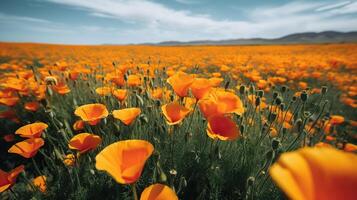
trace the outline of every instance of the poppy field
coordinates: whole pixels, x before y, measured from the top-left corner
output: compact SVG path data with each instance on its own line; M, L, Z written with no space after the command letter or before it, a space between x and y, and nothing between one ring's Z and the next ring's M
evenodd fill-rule
M113 46L107 45L89 46L7 43L0 43L0 199L123 199L144 200L273 199L341 199L357 199L357 44L283 45L229 46Z

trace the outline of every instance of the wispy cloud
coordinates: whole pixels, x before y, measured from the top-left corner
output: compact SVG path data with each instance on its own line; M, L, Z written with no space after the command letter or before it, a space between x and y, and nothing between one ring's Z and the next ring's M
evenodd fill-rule
M188 5L192 4L196 4L201 3L197 0L174 0L177 2L183 4L188 4Z
M191 40L266 37L271 38L297 32L334 30L345 31L350 31L357 27L357 18L352 14L357 14L357 2L347 1L337 3L322 1L306 2L308 1L296 1L289 3L276 6L259 6L254 9L244 12L244 18L237 17L224 20L219 19L211 15L195 13L189 10L182 10L169 7L155 1L147 0L40 0L63 5L69 8L74 9L92 16L103 18L108 18L123 22L125 24L111 27L105 27L100 24L95 26L91 25L81 24L75 27L66 24L50 23L47 20L17 16L0 15L0 19L5 18L11 18L14 20L32 21L40 24L37 31L50 32L51 30L62 29L67 34L71 36L70 41L77 41L76 39L80 37L84 41L83 35L87 35L88 43L93 43L91 37L95 38L95 41L105 40L105 42L120 43L129 43L156 42L166 40L180 40L184 41ZM196 2L196 0L175 0L177 1Z
M2 20L4 22L22 21L28 22L41 23L52 23L49 20L37 18L32 17L22 16L11 15L3 13L0 12L0 20Z
M325 5L316 9L316 11L323 11L339 8L345 6L349 4L351 4L351 2L350 1L347 1L343 2L337 3Z

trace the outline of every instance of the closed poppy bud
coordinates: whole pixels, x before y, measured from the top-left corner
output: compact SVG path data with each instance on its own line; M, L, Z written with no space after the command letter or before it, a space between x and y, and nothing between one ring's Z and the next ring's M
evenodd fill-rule
M304 92L301 92L300 97L303 102L306 102L308 98L308 93L307 95L306 91L302 91Z
M67 154L69 155L64 156L63 163L67 166L73 166L75 162L75 155L71 154Z
M145 164L147 159L150 157L154 150L153 144L143 140L124 140L111 144L102 150L96 157L96 165L95 165L98 170L103 170L110 174L118 183L125 184L130 184L136 182L140 177Z
M48 126L48 125L42 122L37 122L35 123L29 124L21 127L15 131L15 134L22 136L20 137L32 138L36 138L41 137L41 135L43 132Z
M115 110L112 113L114 118L117 119L118 119L126 125L128 125L132 124L135 119L140 115L141 111L141 109L139 108L125 108L127 109Z
M244 85L241 85L239 89L240 94L243 95L245 94L245 91L246 89Z
M322 86L321 91L322 94L326 94L328 90L327 86Z
M261 101L260 97L256 97L255 102L255 106L259 106L261 102Z
M78 150L81 154L82 154L88 151L96 148L101 142L101 138L98 136L93 134L87 133L81 133L77 135L76 135L70 140L68 145L70 149Z
M355 154L343 152L334 148L325 147L313 148L306 147L293 152L283 153L275 164L273 164L269 171L273 180L285 193L290 199L301 200L309 200L324 199L328 200L337 199L352 200L356 198L357 192L356 188L357 180L357 167L356 169L357 157Z
M36 155L38 151L44 144L44 140L41 138L29 138L31 139L27 139L21 142L19 142L13 145L8 151L9 153L13 153L18 154L25 158L30 158Z
M144 189L144 190L141 195L140 200L178 200L178 198L174 191L169 187L165 185L161 184L154 184Z
M228 117L221 115L216 115L211 117L208 120L207 135L213 139L228 140L234 140L241 135L238 128L234 121Z

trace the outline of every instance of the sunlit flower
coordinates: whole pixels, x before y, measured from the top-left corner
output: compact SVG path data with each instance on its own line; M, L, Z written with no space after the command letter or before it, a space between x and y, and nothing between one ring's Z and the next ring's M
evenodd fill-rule
M187 96L190 85L193 83L194 79L193 75L190 75L183 72L179 72L174 75L168 78L167 81L172 87L174 91L178 96L183 97Z
M333 199L343 199L350 200L355 199L357 192L356 188L357 182L357 170L356 166L357 160L357 156L351 153L346 153L333 148L326 148L322 147L318 148L309 148L308 147L295 151L282 154L279 159L270 169L270 174L279 187L282 189L289 198L299 200L309 200L322 199L326 200Z
M75 115L80 116L83 121L87 122L91 125L96 125L102 118L106 118L108 115L109 114L107 108L102 104L94 103L96 104L87 104L79 107L74 111Z
M135 119L139 116L141 112L140 108L124 108L126 109L114 110L112 113L114 118L118 119L126 125L128 125L132 124Z
M9 172L6 172L0 169L0 193L1 193L13 186L16 182L16 179L19 174L24 171L24 165L21 165L17 167Z
M92 134L88 133L81 133L76 135L70 140L68 145L70 149L73 149L78 151L82 154L88 151L96 148L101 142L101 138L97 135Z
M112 144L103 149L96 157L96 168L99 170L103 170L110 174L118 183L125 184L130 184L136 182L140 177L146 161L151 155L154 150L153 144L143 140L124 140Z
M112 94L120 101L124 101L126 99L127 95L127 90L123 89L117 89L113 91Z
M15 131L15 134L17 134L21 136L21 137L32 138L36 138L41 137L41 135L43 132L48 126L48 125L42 122L34 122L36 123L29 124L21 127Z
M13 145L8 151L9 153L13 153L18 154L25 158L30 158L35 156L40 148L44 145L44 140L41 138L29 138L31 139L27 139L21 142L19 142Z
M228 117L223 115L213 115L215 116L211 116L208 120L207 131L207 135L213 139L228 140L233 140L240 136L240 133L238 128L234 121Z
M140 200L178 200L178 198L175 192L169 187L165 185L161 184L154 184L144 189L144 190L141 195Z
M165 117L168 124L170 125L174 125L179 123L190 113L190 109L187 108L181 105L177 102L171 102L173 103L169 103L162 106L161 109Z
M47 180L46 176L42 175L40 176L38 176L32 180L33 185L39 189L42 193L46 192L47 187L46 182L46 178Z

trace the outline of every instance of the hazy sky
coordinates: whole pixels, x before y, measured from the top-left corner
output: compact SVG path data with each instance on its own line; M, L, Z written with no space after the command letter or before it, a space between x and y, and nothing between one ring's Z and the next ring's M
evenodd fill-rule
M334 30L339 31L348 31L357 30L357 1L332 1L328 0L300 1L275 0L271 1L265 0L1 0L0 7L0 41L35 42L79 44L94 44L113 43L117 44L151 42L174 40L186 41L193 40L262 37L270 38L298 32Z

